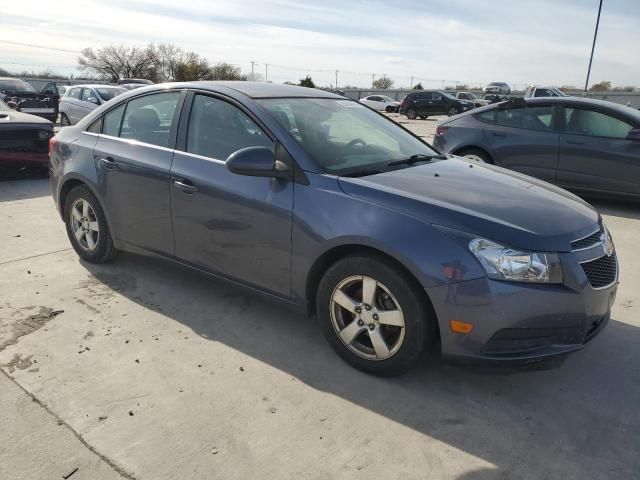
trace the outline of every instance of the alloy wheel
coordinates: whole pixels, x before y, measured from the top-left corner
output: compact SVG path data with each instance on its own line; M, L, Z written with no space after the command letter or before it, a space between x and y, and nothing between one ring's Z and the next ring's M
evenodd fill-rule
M405 318L399 303L390 290L384 285L371 277L365 276L350 276L341 281L334 289L330 299L330 312L333 328L344 345L353 353L363 358L376 361L383 360L391 357L399 351L405 338Z
M94 210L87 200L79 197L73 204L70 211L70 225L75 238L82 249L88 251L94 251L98 244L100 232L99 223Z
M417 113L415 109L409 109L407 112L407 118L411 119L415 119L417 115Z
M458 110L454 107L451 107L448 111L448 116L453 116L458 114Z

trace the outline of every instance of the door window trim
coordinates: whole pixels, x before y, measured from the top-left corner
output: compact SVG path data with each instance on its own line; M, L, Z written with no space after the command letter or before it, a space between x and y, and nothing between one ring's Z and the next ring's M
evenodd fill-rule
M626 138L614 137L599 135L593 135L581 133L570 132L566 131L566 109L583 110L594 112L613 118L629 125L631 125L632 129L640 128L640 125L634 125L634 123L622 115L617 114L603 108L587 108L586 106L578 105L563 104L558 106L561 111L560 118L559 133L566 135L574 135L582 137L595 138L600 138L614 140L618 140L633 141Z

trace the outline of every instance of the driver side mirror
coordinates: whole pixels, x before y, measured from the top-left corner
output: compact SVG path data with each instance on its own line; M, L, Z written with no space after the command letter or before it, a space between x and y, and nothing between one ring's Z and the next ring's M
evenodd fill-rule
M627 140L638 141L640 141L640 128L636 128L629 131L626 137Z
M88 97L87 100L87 102L97 105L99 105L99 102L97 98L95 97Z
M248 147L239 150L233 153L227 158L226 163L227 168L232 172L239 175L262 177L289 178L290 174L289 166L285 163L276 159L272 150L266 147Z

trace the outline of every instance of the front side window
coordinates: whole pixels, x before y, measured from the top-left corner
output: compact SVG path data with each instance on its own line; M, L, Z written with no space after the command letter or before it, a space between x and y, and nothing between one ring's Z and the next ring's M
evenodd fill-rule
M535 107L515 108L498 110L496 118L496 123L503 126L529 129L545 131L552 131L554 127L553 123L554 113L554 106L537 106Z
M130 100L127 104L120 133L120 137L154 145L165 147L169 146L169 134L176 107L181 93L174 91L148 95Z
M581 109L565 108L565 124L567 133L614 138L626 138L630 130L632 130L633 126L621 120L599 112Z
M95 98L95 96L92 90L88 88L84 88L82 91L82 93L81 100L87 102L89 101L89 98Z
M187 136L187 152L215 159L224 160L235 151L249 147L261 146L273 149L273 143L270 139L255 123L252 119L238 108L231 104L219 99L202 95L195 95L192 105Z
M336 174L344 174L361 169L384 168L388 162L407 158L414 155L435 155L436 151L394 123L356 102L346 100L315 98L277 98L258 100L281 125L326 172Z

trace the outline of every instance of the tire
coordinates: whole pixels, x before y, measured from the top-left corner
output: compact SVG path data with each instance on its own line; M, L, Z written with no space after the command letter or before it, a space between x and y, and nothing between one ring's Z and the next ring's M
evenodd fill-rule
M456 154L456 155L467 158L471 160L476 161L480 163L484 163L493 164L491 159L486 152L480 150L471 148L463 150Z
M118 252L114 245L104 213L97 199L89 189L82 184L73 188L68 194L64 204L64 216L67 233L72 246L81 259L91 263L103 263L112 260ZM80 228L84 229L78 237L75 232ZM77 217L79 213L82 220ZM86 203L88 208L84 209Z
M387 106L385 110L388 113L392 113L394 112L394 108L390 106Z
M65 113L60 113L60 126L63 127L70 126L71 124L70 120L69 119Z
M406 111L408 112L406 114L407 118L412 120L416 118L417 116L417 112L415 109L411 108L410 109Z
M426 115L421 115L420 118L422 120L424 120L428 118L428 116Z
M448 110L448 116L450 117L458 114L459 112L459 110L455 107L450 107Z
M432 344L436 330L436 320L423 291L411 277L391 261L381 256L366 254L358 254L341 259L332 265L325 273L318 286L316 312L321 329L331 346L342 359L354 367L368 373L380 376L394 376L404 373L412 367ZM367 297L375 299L369 304L363 300L364 285L363 278L367 279L368 285L376 285L366 289L374 293ZM341 307L345 302L351 310ZM338 305L336 298L343 302Z

